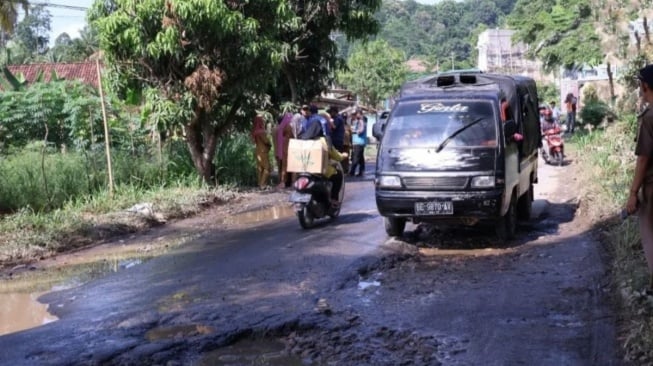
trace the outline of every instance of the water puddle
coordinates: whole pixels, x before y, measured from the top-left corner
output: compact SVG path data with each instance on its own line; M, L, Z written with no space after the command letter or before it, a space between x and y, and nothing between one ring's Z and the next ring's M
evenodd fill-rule
M75 265L53 269L25 272L10 280L0 282L0 335L4 335L41 326L48 323L58 320L58 318L48 312L48 305L40 303L36 299L45 292L63 290L75 287L110 273L128 269L142 263L147 258L132 258L130 259L115 259Z
M199 361L200 366L254 365L267 366L300 366L304 364L299 357L288 355L282 342L274 340L243 340L232 345L221 348L211 352L206 353Z
M378 287L382 284L378 281L360 281L358 284L358 289L361 290L366 290L367 288L374 287Z
M0 293L0 336L28 329L39 326L58 320L58 318L47 312L48 305L42 304L36 300L41 294L14 293L6 294Z
M290 204L285 204L256 210L248 211L231 216L226 219L227 223L240 225L245 224L251 224L266 221L276 220L293 216L295 213L294 209Z
M174 339L187 338L202 335L207 335L213 333L214 329L208 326L193 324L189 325L179 325L156 328L147 332L145 336L147 340L151 342L161 340Z

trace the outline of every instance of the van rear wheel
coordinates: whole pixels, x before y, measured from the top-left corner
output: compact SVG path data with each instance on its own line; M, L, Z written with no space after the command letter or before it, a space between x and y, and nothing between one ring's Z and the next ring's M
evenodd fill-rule
M402 236L405 229L406 222L406 218L394 218L386 217L384 219L385 229L388 236Z
M496 233L499 239L503 241L511 240L515 238L517 222L517 209L515 200L514 195L511 199L510 204L508 210L505 215L500 218L497 223L496 229Z

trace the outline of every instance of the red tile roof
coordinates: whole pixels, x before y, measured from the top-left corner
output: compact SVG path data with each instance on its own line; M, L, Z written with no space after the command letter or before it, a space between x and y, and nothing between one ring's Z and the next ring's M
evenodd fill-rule
M28 83L33 83L39 73L39 70L43 70L43 81L50 81L52 72L53 69L58 77L69 80L80 80L84 83L97 88L98 85L96 63L94 62L82 62L78 63L49 63L35 64L13 65L7 65L8 69L15 75L22 74Z

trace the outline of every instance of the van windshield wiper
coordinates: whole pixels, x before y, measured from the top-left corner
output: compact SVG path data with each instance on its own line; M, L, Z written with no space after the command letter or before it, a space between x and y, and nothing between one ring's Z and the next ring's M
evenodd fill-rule
M482 117L477 119L462 127L455 131L441 143L440 143L436 149L436 153L438 153L454 138L459 134L461 133L470 127L476 124L485 119L485 117Z

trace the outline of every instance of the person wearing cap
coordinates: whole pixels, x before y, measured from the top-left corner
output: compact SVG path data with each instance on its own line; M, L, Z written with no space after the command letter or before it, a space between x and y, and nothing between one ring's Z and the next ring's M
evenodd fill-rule
M638 116L638 131L636 139L635 155L637 156L634 175L625 209L628 214L638 213L639 219L639 228L641 241L648 266L650 278L649 290L653 290L653 157L653 63L641 69L638 74L640 94L647 106Z
M325 117L319 114L319 108L315 105L310 105L310 116L308 117L308 121L307 125L312 124L313 120L319 122L322 128L323 134L327 139L328 142L331 143L331 130L328 122Z

